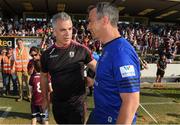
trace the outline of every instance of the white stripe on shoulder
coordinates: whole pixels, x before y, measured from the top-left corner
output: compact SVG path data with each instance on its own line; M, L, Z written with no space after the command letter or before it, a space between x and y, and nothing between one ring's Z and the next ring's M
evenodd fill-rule
M49 55L50 55L54 52L55 48L54 48L50 51Z

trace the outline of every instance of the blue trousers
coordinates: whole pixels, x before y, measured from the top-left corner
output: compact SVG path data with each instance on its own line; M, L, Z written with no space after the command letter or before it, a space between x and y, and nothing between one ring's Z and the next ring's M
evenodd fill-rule
M3 73L2 77L3 75L3 90L5 91L9 91L10 89L10 80L12 80L13 86L13 91L16 92L17 92L17 78L15 74L9 74Z

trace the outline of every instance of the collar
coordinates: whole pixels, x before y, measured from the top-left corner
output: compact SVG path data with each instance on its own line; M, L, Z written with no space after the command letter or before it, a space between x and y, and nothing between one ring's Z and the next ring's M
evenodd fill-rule
M105 47L117 39L121 38L121 36L116 38L115 38L112 40L102 45L103 49Z

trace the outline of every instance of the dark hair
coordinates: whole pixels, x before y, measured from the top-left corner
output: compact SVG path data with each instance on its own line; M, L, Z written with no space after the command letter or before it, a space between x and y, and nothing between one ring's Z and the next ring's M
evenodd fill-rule
M119 19L119 12L118 8L114 5L110 4L112 3L106 2L100 2L95 5L90 5L88 8L88 12L89 12L95 8L98 10L96 10L97 18L100 19L105 16L107 16L109 19L112 26L117 26Z
M90 5L87 10L88 13L95 8L96 8L96 5Z
M40 49L38 47L32 46L30 49L29 53L31 53L33 51L38 53L39 55L40 53Z
M11 47L7 47L7 51L12 50L10 49L14 49Z
M24 41L20 38L16 39L16 42L20 41Z
M35 71L39 73L41 70L41 65L40 60L36 60L34 63L34 67Z

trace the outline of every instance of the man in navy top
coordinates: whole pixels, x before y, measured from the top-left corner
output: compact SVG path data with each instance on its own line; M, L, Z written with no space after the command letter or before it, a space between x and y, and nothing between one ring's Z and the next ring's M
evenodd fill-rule
M90 116L87 123L90 124L116 124L114 123L121 124L134 124L136 120L135 114L139 105L140 78L140 65L138 57L134 49L127 40L121 37L118 31L118 27L117 27L119 16L119 12L117 8L113 6L106 2L101 2L96 5L89 8L89 15L88 19L89 21L88 28L94 38L99 40L102 42L103 46L102 56L100 58L97 64L95 80L94 85L94 95L95 107Z

